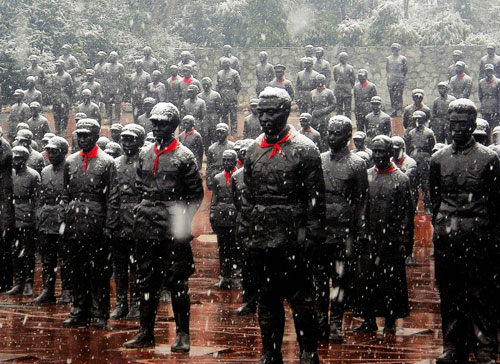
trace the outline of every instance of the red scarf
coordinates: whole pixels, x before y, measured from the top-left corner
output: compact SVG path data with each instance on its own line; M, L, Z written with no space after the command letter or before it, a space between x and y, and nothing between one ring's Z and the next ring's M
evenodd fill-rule
M154 152L156 156L153 167L153 173L156 177L157 173L157 170L159 162L160 155L169 153L175 150L177 147L179 143L175 138L167 147L160 151L158 151L157 146L157 144L154 145Z
M464 77L465 75L465 73L460 73L462 74L457 74L457 78L460 79Z
M386 169L380 170L376 165L375 167L375 171L380 174L387 174L391 173L395 171L396 167L392 162L391 165L391 166Z
M237 161L237 164L239 168L243 167L243 163L239 158Z
M172 76L170 79L170 86L171 88L173 84L178 78L178 76Z
M406 159L406 154L402 159L398 161L394 158L392 158L393 162L395 162L398 167L401 167L404 162Z
M310 133L311 131L311 127L308 127L308 129L302 129L303 133Z
M495 76L493 75L491 79L487 79L487 83L490 84L494 82L495 80Z
M80 151L80 156L84 156L84 160L83 171L86 172L88 165L88 159L90 158L94 158L97 156L99 148L96 144L88 153L83 152L83 150Z
M287 141L291 138L288 132L282 139L275 143L268 143L265 138L265 135L259 145L262 148L273 147L273 149L268 159L269 160L273 158L276 154L279 151L282 156L285 157L285 155L280 145L282 143Z
M225 180L226 184L227 187L231 186L231 177L233 173L238 169L236 168L235 168L230 172L224 171Z
M185 77L183 78L183 82L187 84L188 85L190 85L192 83L193 79L193 78L191 75L189 78Z
M360 87L363 88L368 85L368 81L364 81L363 83L360 83Z
M279 83L282 83L286 80L283 78L281 79L277 79L275 80Z
M192 129L192 130L188 132L184 131L183 134L183 139L185 139L189 136L193 135L195 130L196 129Z
M317 87L316 86L316 90L319 92L325 89L327 87L324 85L321 86Z
M50 161L49 154L47 150L45 153L46 155L47 161L51 162Z
M418 110L422 109L423 105L423 103L422 103L418 105L415 105L417 110Z

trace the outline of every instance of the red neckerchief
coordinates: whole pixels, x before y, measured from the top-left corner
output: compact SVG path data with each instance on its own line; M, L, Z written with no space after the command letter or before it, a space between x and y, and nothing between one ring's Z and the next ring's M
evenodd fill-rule
M495 79L496 79L494 75L493 75L491 79L489 79L487 78L486 80L488 84L489 84L493 83Z
M237 161L237 164L239 168L243 167L243 163L239 158Z
M460 73L462 74L457 74L457 78L460 79L464 77L465 75L465 73Z
M88 165L88 159L90 158L94 158L97 156L99 148L96 144L88 153L83 152L83 150L80 151L80 156L84 156L84 160L83 171L86 172Z
M406 155L398 161L393 157L392 159L394 163L397 163L395 164L399 167L401 167L404 162L406 159Z
M279 83L283 83L285 80L285 78L281 78L283 79L277 79L275 80Z
M391 173L395 171L396 167L392 162L391 165L391 166L386 169L380 170L376 165L375 167L375 171L379 174L387 174Z
M231 172L224 171L225 181L226 182L226 186L231 186L231 177L233 173L237 170L236 166Z
M193 135L195 131L195 129L190 129L192 130L188 132L184 131L183 134L183 139L185 139L189 136Z
M185 77L183 78L183 82L187 84L188 85L190 85L192 83L193 79L192 75L191 77L187 78Z
M156 155L153 168L153 173L156 177L159 161L160 155L169 153L175 150L179 144L177 140L178 139L174 139L167 147L160 151L158 151L156 142L154 148L154 152Z
M172 87L174 80L175 82L178 78L178 76L171 76L170 81L170 86Z
M285 157L285 155L280 145L280 144L289 140L290 139L290 135L288 132L282 139L275 143L268 143L266 140L265 135L262 139L262 140L259 145L262 148L273 147L273 149L268 159L269 160L273 158L276 154L279 151L282 156Z
M364 81L362 84L360 81L360 87L363 88L368 85L368 81Z
M423 103L419 104L421 105L415 105L417 110L418 110L422 109L423 105Z
M308 126L308 129L301 129L303 133L310 133L312 131L310 126L309 128Z
M323 86L316 87L316 89L319 93L320 92L326 88L326 86L325 85L321 85Z

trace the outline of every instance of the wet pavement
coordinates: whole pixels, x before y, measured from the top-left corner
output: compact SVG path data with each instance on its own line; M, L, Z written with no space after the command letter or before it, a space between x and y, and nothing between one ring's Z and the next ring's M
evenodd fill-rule
M29 304L31 299L7 297L4 293L0 295L0 362L85 364L90 363L136 364L143 363L256 363L260 355L260 336L256 315L242 317L232 314L241 304L241 291L221 291L210 288L217 282L218 266L216 237L211 232L208 216L209 191L195 219L193 226L196 237L192 244L195 257L196 271L190 280L190 290L192 302L191 323L191 341L192 349L190 354L170 354L169 349L175 338L175 325L169 303L161 303L155 331L157 345L154 349L133 350L121 348L123 343L134 336L138 327L138 321L109 321L107 330L62 328L62 323L69 311L69 306L42 305L38 306ZM381 332L374 334L353 333L352 329L362 321L347 314L344 329L346 339L344 344L321 342L319 350L321 363L431 363L441 352L441 340L439 306L439 295L435 284L432 254L432 228L428 216L418 215L416 220L414 257L415 265L407 268L411 313L405 320L397 320L397 336L384 337ZM283 349L285 363L298 363L298 347L289 308L288 307ZM37 266L35 286L35 295L41 291L41 267ZM395 120L395 130L399 131L401 120ZM382 320L377 323L382 330L383 324ZM114 281L112 284L113 300L114 305ZM56 293L60 292L59 280ZM297 123L295 115L292 122Z

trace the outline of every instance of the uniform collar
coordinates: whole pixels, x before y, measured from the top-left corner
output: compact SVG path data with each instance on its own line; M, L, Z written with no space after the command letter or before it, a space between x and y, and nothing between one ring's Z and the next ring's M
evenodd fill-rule
M452 142L451 147L454 155L455 154L459 153L462 154L467 155L475 145L477 143L476 142L473 136L470 139L464 147L458 148L458 147L454 141Z
M346 146L335 153L331 150L330 153L330 159L333 160L337 161L339 160L350 153L349 148Z

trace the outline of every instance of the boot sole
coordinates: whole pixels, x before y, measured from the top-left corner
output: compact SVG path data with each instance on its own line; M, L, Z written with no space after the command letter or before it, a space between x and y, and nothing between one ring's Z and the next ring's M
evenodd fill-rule
M177 349L171 348L171 352L178 353L188 353L190 350L190 348L186 349Z

